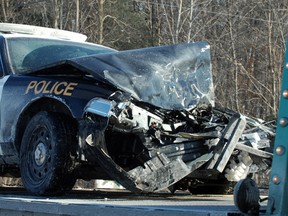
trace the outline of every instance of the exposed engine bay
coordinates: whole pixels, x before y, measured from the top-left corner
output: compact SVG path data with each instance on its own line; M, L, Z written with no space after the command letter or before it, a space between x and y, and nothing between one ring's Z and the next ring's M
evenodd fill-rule
M193 187L210 182L236 182L254 173L261 172L269 172L272 156L272 140L274 136L274 128L273 124L266 123L258 119L253 119L227 109L219 109L206 105L199 106L188 110L164 110L142 103L129 101L118 103L100 99L94 103L97 110L90 109L89 121L101 123L103 130L97 130L97 134L91 130L85 132L87 138L81 140L99 152L91 157L100 157L96 154L102 154L103 166L110 171L109 174L126 188L137 192L142 191L151 192L170 187L174 189L188 189L193 191ZM116 167L115 173L111 170L112 166ZM101 103L103 109L98 111ZM125 178L119 178L122 174Z

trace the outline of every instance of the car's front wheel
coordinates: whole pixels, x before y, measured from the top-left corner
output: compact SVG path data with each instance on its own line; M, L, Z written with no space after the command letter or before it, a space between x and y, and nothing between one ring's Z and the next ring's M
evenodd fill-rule
M39 112L29 122L24 133L21 145L20 154L20 168L22 181L25 188L31 193L39 195L55 195L60 194L72 188L76 180L72 172L72 160L70 156L69 145L75 144L76 136L68 122L63 120L63 116L55 113Z

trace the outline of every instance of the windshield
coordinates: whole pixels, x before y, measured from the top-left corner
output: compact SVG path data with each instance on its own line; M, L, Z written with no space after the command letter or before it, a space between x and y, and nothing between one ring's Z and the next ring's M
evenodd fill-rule
M13 38L7 38L8 55L10 60L10 65L14 73L17 74L25 73L27 71L33 70L37 68L52 64L60 61L77 57L103 53L116 52L113 49L94 44L88 43L83 43L53 39L39 38L17 37Z

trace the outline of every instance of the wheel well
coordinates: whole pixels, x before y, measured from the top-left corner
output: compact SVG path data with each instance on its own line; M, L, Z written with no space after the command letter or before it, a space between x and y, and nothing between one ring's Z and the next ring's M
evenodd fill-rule
M73 118L71 112L67 106L61 102L55 99L49 98L42 98L36 101L35 101L26 108L21 114L18 120L17 127L16 126L15 145L16 147L18 152L20 152L20 147L22 139L26 126L34 115L39 112L42 111L55 112L60 113L68 117L72 121Z

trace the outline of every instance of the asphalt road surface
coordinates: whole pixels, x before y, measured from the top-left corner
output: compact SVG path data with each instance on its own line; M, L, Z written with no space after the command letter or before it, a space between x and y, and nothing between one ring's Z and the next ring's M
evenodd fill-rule
M152 216L169 216L175 215L179 216L196 215L207 215L211 216L230 215L241 215L234 204L232 195L192 195L187 192L178 192L174 194L167 192L137 195L124 190L74 190L70 193L64 196L58 197L38 197L29 195L23 188L0 188L0 216L9 216L27 216L74 215L78 215L89 216L93 215L126 216L135 216L139 215Z

